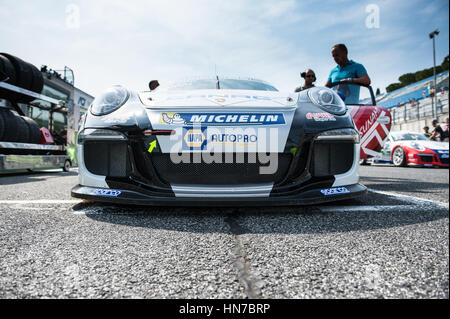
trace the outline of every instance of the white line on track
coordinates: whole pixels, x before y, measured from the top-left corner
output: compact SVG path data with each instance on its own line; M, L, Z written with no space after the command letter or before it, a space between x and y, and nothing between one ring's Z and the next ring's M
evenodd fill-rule
M438 206L441 208L449 209L449 203L447 203L436 201L421 198L407 195L389 192L376 190L372 189L368 189L369 192L377 193L378 194L385 195L393 197L402 201L409 202L414 204L424 206L422 205L427 205Z
M395 211L410 210L411 208L415 208L415 206L411 205L382 205L380 206L369 205L365 206L331 206L319 207L320 212L351 212L360 211L364 212L385 211ZM429 209L433 209L435 208L429 207Z
M24 204L22 205L31 204L75 204L80 203L83 201L81 200L50 200L44 199L42 200L0 200L0 204Z

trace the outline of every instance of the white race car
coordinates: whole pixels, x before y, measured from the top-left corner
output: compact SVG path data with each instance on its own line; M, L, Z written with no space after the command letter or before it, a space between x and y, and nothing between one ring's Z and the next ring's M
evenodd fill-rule
M379 156L374 157L367 160L367 163L391 163L397 166L405 166L409 165L420 166L432 166L449 167L449 142L441 142L431 141L424 135L425 134L405 131L391 131L388 137L388 140L385 144Z
M367 192L367 188L359 183L360 134L355 127L351 112L338 94L329 88L318 87L297 93L282 93L266 82L256 80L228 79L215 78L191 81L171 87L136 93L119 86L111 88L95 99L81 125L78 142L79 184L72 189L72 196L91 200L146 205L292 205L318 203L360 196ZM371 115L376 106L364 106Z

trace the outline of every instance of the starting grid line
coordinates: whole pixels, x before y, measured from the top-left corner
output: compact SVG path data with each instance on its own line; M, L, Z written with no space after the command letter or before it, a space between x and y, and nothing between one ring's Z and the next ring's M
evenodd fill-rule
M387 196L408 204L398 205L366 205L340 206L338 205L321 207L319 206L314 207L319 211L328 213L335 212L378 212L401 211L415 209L419 209L422 211L427 211L439 209L444 209L449 210L449 204L416 197L371 189L368 189L369 192ZM62 200L43 199L39 200L0 200L0 205L7 205L14 209L29 210L40 210L36 205L52 205L65 204L76 205L84 202L89 203L88 201L78 200ZM93 214L101 214L101 207L85 207L87 208L72 212L74 214L78 215Z

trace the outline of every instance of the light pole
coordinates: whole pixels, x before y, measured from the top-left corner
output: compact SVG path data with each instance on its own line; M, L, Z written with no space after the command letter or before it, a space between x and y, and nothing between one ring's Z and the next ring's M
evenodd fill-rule
M438 117L439 117L437 112L436 93L436 67L435 48L435 35L436 37L439 33L439 30L437 29L435 30L429 34L430 39L434 40L433 41L433 64L434 84L434 94L432 98L432 107L433 117L439 121Z

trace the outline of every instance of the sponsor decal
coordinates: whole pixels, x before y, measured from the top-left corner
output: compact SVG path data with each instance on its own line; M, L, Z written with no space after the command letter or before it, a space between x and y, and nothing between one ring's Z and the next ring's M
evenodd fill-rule
M321 122L328 121L336 121L336 119L332 114L325 112L323 113L307 113L305 117L309 120L313 119L312 120Z
M176 125L177 124L182 125L186 124L186 122L181 116L179 113L162 113L160 123L165 124L172 124Z
M206 128L202 128L198 129L190 128L191 129L187 129L183 139L183 149L189 149L187 150L198 149L204 149L206 146L206 138L205 134Z
M258 137L256 132L245 133L247 132L240 130L236 131L234 130L222 132L215 129L210 129L209 132L207 127L202 127L198 128L194 127L183 127L183 135L182 150L204 150L208 149L208 145L224 145L228 144L240 146L256 145L258 141Z
M161 113L160 124L177 125L197 125L220 126L251 125L280 125L285 124L284 114L280 113Z
M361 133L361 136L364 136L375 123L377 122L381 124L384 124L383 121L377 121L379 115L381 118L386 117L389 119L389 117L384 115L384 113L380 115L381 111L381 109L379 108L374 108L372 112L367 118L363 125L359 128L359 132Z
M385 125L390 124L390 120L389 116L380 116L377 120L378 123L385 124Z
M210 137L210 142L214 144L236 143L239 144L247 145L251 142L253 144L257 142L257 135L253 134L211 134Z
M439 158L444 159L448 159L449 157L449 151L447 150L437 150L431 149L438 154Z
M336 188L321 189L320 192L325 196L336 195L350 193L350 191L345 187L334 187Z
M92 190L92 195L110 197L116 197L120 195L123 192L119 190L107 189L96 189Z

